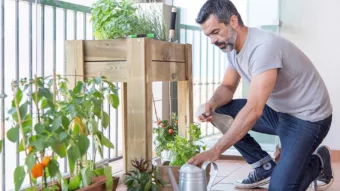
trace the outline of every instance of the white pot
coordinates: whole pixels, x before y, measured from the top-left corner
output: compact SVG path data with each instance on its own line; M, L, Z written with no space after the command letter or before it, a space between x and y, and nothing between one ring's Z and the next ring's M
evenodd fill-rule
M161 152L161 156L162 162L169 161L170 161L170 151L166 150L165 150Z

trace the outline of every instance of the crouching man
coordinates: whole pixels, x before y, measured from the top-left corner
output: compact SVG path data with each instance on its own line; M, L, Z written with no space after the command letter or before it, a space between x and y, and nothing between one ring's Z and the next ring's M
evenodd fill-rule
M222 83L214 93L210 100L198 109L198 116L201 122L211 122L224 133L223 137L208 151L201 153L190 159L188 163L198 165L205 161L216 161L222 153L233 145L254 169L245 179L235 182L235 186L241 188L254 188L269 183L269 191L305 191L312 183L317 181L316 190L324 190L330 186L334 179L331 166L330 151L326 146L319 146L329 132L332 120L332 108L328 92L323 80L311 61L302 51L289 41L277 35L254 28L246 27L233 3L228 0L208 0L203 6L198 15L197 20L206 36L210 38L211 42L227 54L228 58L228 67ZM272 159L248 133L251 130L261 133L279 136L282 148L280 161L276 164ZM249 84L249 94L247 99L241 99L233 100L233 96L241 78Z

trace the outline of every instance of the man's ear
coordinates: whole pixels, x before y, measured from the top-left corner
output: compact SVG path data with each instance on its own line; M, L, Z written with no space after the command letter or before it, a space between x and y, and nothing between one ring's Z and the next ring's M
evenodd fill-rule
M234 29L238 26L238 17L236 15L232 15L229 22L230 26Z

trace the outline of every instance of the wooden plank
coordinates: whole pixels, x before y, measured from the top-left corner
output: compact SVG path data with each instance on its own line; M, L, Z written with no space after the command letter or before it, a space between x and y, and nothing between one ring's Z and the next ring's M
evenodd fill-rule
M146 146L147 159L148 161L152 161L153 155L153 149L152 151L153 143L153 138L152 134L153 128L153 102L152 95L153 97L152 86L152 81L147 81L146 79L148 71L150 71L150 65L146 64L145 65L145 81L146 85L145 89L146 95L145 99L146 103L146 108L145 112L146 116L146 136L147 148ZM151 63L152 61L152 56L151 43L149 43L153 40L149 39L145 39L146 46L145 47L145 63Z
M114 40L86 40L84 45L85 53L85 61L118 61L125 61L127 57L127 47L126 40L124 39L116 39Z
M187 72L187 81L179 81L177 86L178 92L178 130L180 135L183 136L188 137L187 129L185 128L189 126L189 124L193 122L193 93L192 72L192 46L188 44L184 46L186 46L186 56L187 64L186 62Z
M185 81L186 79L186 67L185 63L171 62L152 62L146 66L149 68L148 70L147 82L164 81Z
M121 61L117 61L115 62L85 62L85 73L86 77L97 77L102 75L103 76L107 77L107 79L113 82L125 82L127 81L128 69L127 62Z
M127 113L127 83L122 83L121 92L121 103L122 121L122 125L123 143L122 148L123 146L123 165L124 173L128 172L127 171L127 165L130 164L127 157L126 157L128 153L127 146L128 145L127 143L128 139L126 138L127 134L127 120L128 122ZM116 149L118 149L117 146Z
M164 61L181 62L185 62L186 58L185 51L185 46L182 44L175 43L171 43L163 41L152 40L151 44L152 44L151 48L152 54L152 60L155 61Z
M150 84L146 84L146 79L145 62L146 58L145 53L145 39L127 39L128 48L127 57L127 61L129 64L128 70L127 91L127 127L125 136L126 140L125 149L126 153L124 157L126 157L126 162L127 170L132 170L133 168L130 162L134 159L138 159L142 157L147 160L151 161L151 153L148 149L150 140L147 140L151 131L147 130L148 128L152 128L152 126L147 127L149 116L147 118L147 113L152 113L151 107L148 107L147 104L152 97L148 96L150 91Z
M84 41L82 40L72 40L68 41L65 41L65 53L66 59L65 57L66 71L66 75L69 81L69 87L71 88L75 86L77 81L83 81L84 79Z

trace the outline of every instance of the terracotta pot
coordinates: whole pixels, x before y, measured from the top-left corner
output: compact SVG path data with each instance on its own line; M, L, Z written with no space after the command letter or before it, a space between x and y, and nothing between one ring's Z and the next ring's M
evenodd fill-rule
M76 190L79 191L106 191L106 177L104 176L98 176L100 177L95 177L93 180L93 184L90 185L90 186L78 189ZM116 191L119 181L119 177L112 177L113 181L113 184L112 191ZM68 180L71 178L69 177L65 178ZM60 189L60 185L58 185L59 187ZM61 191L61 188L60 190L57 191Z
M93 179L94 183L87 187L82 188L77 190L78 191L106 191L106 180L105 176L99 176L101 177L96 177ZM112 191L116 191L117 185L118 187L119 177L112 177L113 181L113 184Z

